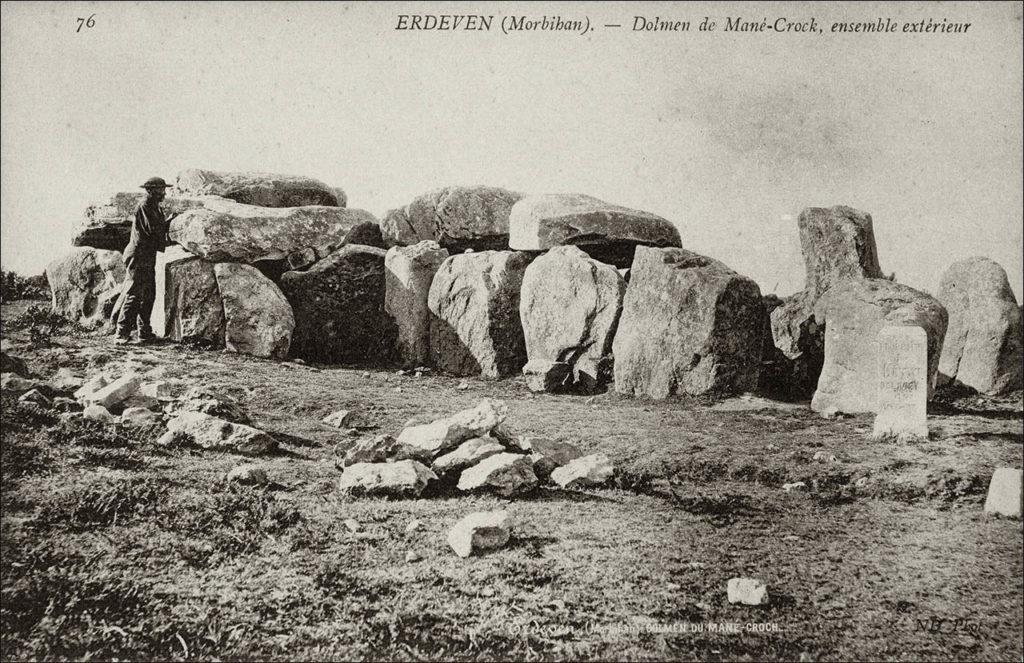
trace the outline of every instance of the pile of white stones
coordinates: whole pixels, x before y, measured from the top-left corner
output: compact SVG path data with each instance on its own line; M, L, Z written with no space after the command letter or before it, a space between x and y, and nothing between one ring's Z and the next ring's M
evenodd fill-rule
M504 425L509 410L503 401L485 398L475 407L427 423L409 422L397 436L383 435L364 438L338 449L338 465L343 473L338 485L341 491L355 495L419 496L430 483L444 479L455 480L459 491L488 491L506 497L529 493L546 480L562 488L598 486L607 482L615 471L605 454L584 455L572 444L543 438L512 435ZM327 420L338 420L336 413L328 416Z

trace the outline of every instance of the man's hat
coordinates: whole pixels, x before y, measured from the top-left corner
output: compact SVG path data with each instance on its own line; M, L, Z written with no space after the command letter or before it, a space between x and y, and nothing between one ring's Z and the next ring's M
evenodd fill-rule
M146 189L155 188L168 188L172 186L166 183L165 180L159 177L150 177L141 187Z

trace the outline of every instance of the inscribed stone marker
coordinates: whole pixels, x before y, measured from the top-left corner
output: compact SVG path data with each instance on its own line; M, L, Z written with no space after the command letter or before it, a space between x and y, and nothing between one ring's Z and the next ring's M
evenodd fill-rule
M927 337L924 329L916 326L890 326L880 330L877 337L878 386L875 423L873 433L873 438L895 437L900 440L917 438L927 439L928 433L926 409L927 405Z

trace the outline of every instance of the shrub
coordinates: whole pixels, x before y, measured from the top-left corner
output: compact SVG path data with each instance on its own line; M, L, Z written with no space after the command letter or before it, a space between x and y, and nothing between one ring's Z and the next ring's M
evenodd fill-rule
M34 524L45 526L65 525L75 529L83 529L113 525L153 511L163 500L169 487L164 483L151 478L130 477L115 479L106 478L83 485L77 485L69 490L56 493L43 505L34 520Z
M49 289L45 276L41 275L30 277L24 277L13 271L0 270L0 302L6 302L24 299L49 299Z
M33 305L26 311L9 322L6 326L5 331L9 332L28 329L31 344L35 347L47 347L52 345L51 337L58 332L66 328L72 329L76 326L67 319L53 312L48 305Z

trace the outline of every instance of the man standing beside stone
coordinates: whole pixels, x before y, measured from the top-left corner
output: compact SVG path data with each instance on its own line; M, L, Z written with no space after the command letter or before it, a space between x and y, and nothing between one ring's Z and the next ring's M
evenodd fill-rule
M170 186L162 178L152 177L141 186L148 194L136 209L129 242L123 253L126 275L121 297L120 311L116 326L116 343L122 344L130 342L132 330L137 326L139 342L149 342L156 338L150 322L155 296L155 275L156 253L162 252L170 242L168 235L169 223L176 215L166 218L160 206L166 195L165 189Z

